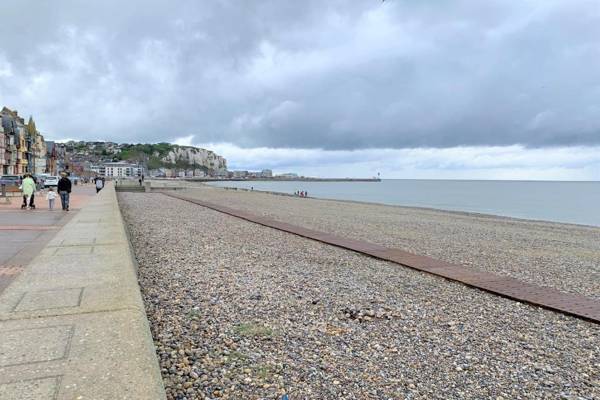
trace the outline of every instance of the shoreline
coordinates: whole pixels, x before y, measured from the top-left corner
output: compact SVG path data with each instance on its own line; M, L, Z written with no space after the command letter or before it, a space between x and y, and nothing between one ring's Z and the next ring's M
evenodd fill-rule
M185 181L190 182L380 182L383 180L379 178L321 178L299 177L297 178L228 178L224 179L202 178L185 178Z
M204 185L184 190L186 196L266 217L306 228L329 233L350 239L366 241L389 248L393 248L472 268L518 279L525 282L600 299L600 227L548 221L534 221L501 216L372 203L311 198L267 193L261 191L231 190Z
M421 210L454 214L473 217L486 218L505 219L509 221L531 223L569 225L582 228L600 229L600 225L593 225L559 221L532 219L495 214L482 213L471 211L465 211L419 206L403 205L365 201L342 199L337 199L308 196L305 199L314 199L323 201L370 205L377 206L382 206L414 210ZM289 193L263 190L231 187L215 186L210 185L205 182L200 182L201 185L215 189L232 190L250 192L255 192L279 196L285 196L295 198L303 198Z

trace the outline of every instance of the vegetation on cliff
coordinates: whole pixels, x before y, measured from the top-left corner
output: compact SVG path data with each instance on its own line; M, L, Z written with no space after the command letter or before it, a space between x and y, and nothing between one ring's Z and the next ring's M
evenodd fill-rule
M162 168L180 170L201 170L205 172L222 170L226 170L226 160L212 151L191 146L184 146L162 142L153 144L136 144L105 142L70 141L65 143L66 151L73 161L87 161L93 163L99 163L109 161L126 161L144 165L149 169L158 169Z

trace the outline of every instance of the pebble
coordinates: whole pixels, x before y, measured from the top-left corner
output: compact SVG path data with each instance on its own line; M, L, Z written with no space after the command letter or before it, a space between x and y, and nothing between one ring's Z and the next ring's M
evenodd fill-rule
M600 327L591 323L518 303L362 255L270 229L159 194L118 193L139 265L138 275L168 399L280 399L285 392L293 399L372 399L435 398L441 394L447 399L512 398L600 398ZM329 222L328 207L297 211L309 223ZM422 234L411 225L396 225L397 233L410 237ZM270 203L243 199L258 212ZM219 202L241 208L241 200L222 197ZM445 250L462 236L436 243ZM343 223L357 223L377 216L373 213ZM336 203L338 217L352 204ZM381 217L382 231L388 232L387 224L394 219ZM348 235L361 231L356 224ZM271 213L280 213L273 201ZM330 231L336 233L336 225L330 225Z

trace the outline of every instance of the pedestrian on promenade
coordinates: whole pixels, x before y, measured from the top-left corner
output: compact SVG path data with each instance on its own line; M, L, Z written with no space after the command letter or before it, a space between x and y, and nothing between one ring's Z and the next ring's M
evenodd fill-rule
M142 186L142 180L143 180L141 177L137 180L139 181L139 185Z
M62 209L65 211L69 211L69 199L72 185L65 172L61 173L61 178L58 183L58 187L57 189L61 199Z
M35 209L34 200L34 196L36 188L36 185L30 173L26 173L21 186L22 187L23 203L20 209Z
M102 178L98 177L97 177L94 179L96 188L96 193L99 193L102 189L104 186L104 182Z
M48 192L46 196L47 201L48 199L48 204L49 210L53 210L54 206L54 203L57 196L57 194L53 189L52 187L49 187Z
M35 209L35 194L40 188L38 185L38 181L37 177L33 174L29 173L29 175L33 181L34 183L34 191L31 196L30 203L29 205L31 209Z

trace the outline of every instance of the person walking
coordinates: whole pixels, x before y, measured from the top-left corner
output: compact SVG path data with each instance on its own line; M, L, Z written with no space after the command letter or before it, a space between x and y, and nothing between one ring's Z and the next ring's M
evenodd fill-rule
M104 181L102 178L98 177L96 177L94 181L95 181L96 191L96 193L99 193L102 189L104 186Z
M31 176L31 174L27 173L24 178L22 182L22 186L23 202L21 209L35 209L34 200L34 195L36 188L35 182Z
M69 199L72 185L65 172L61 173L61 179L59 180L57 189L60 196L63 211L69 211Z
M46 198L48 201L49 210L53 210L54 209L54 205L57 194L53 189L52 187L49 187L48 192L46 196Z

